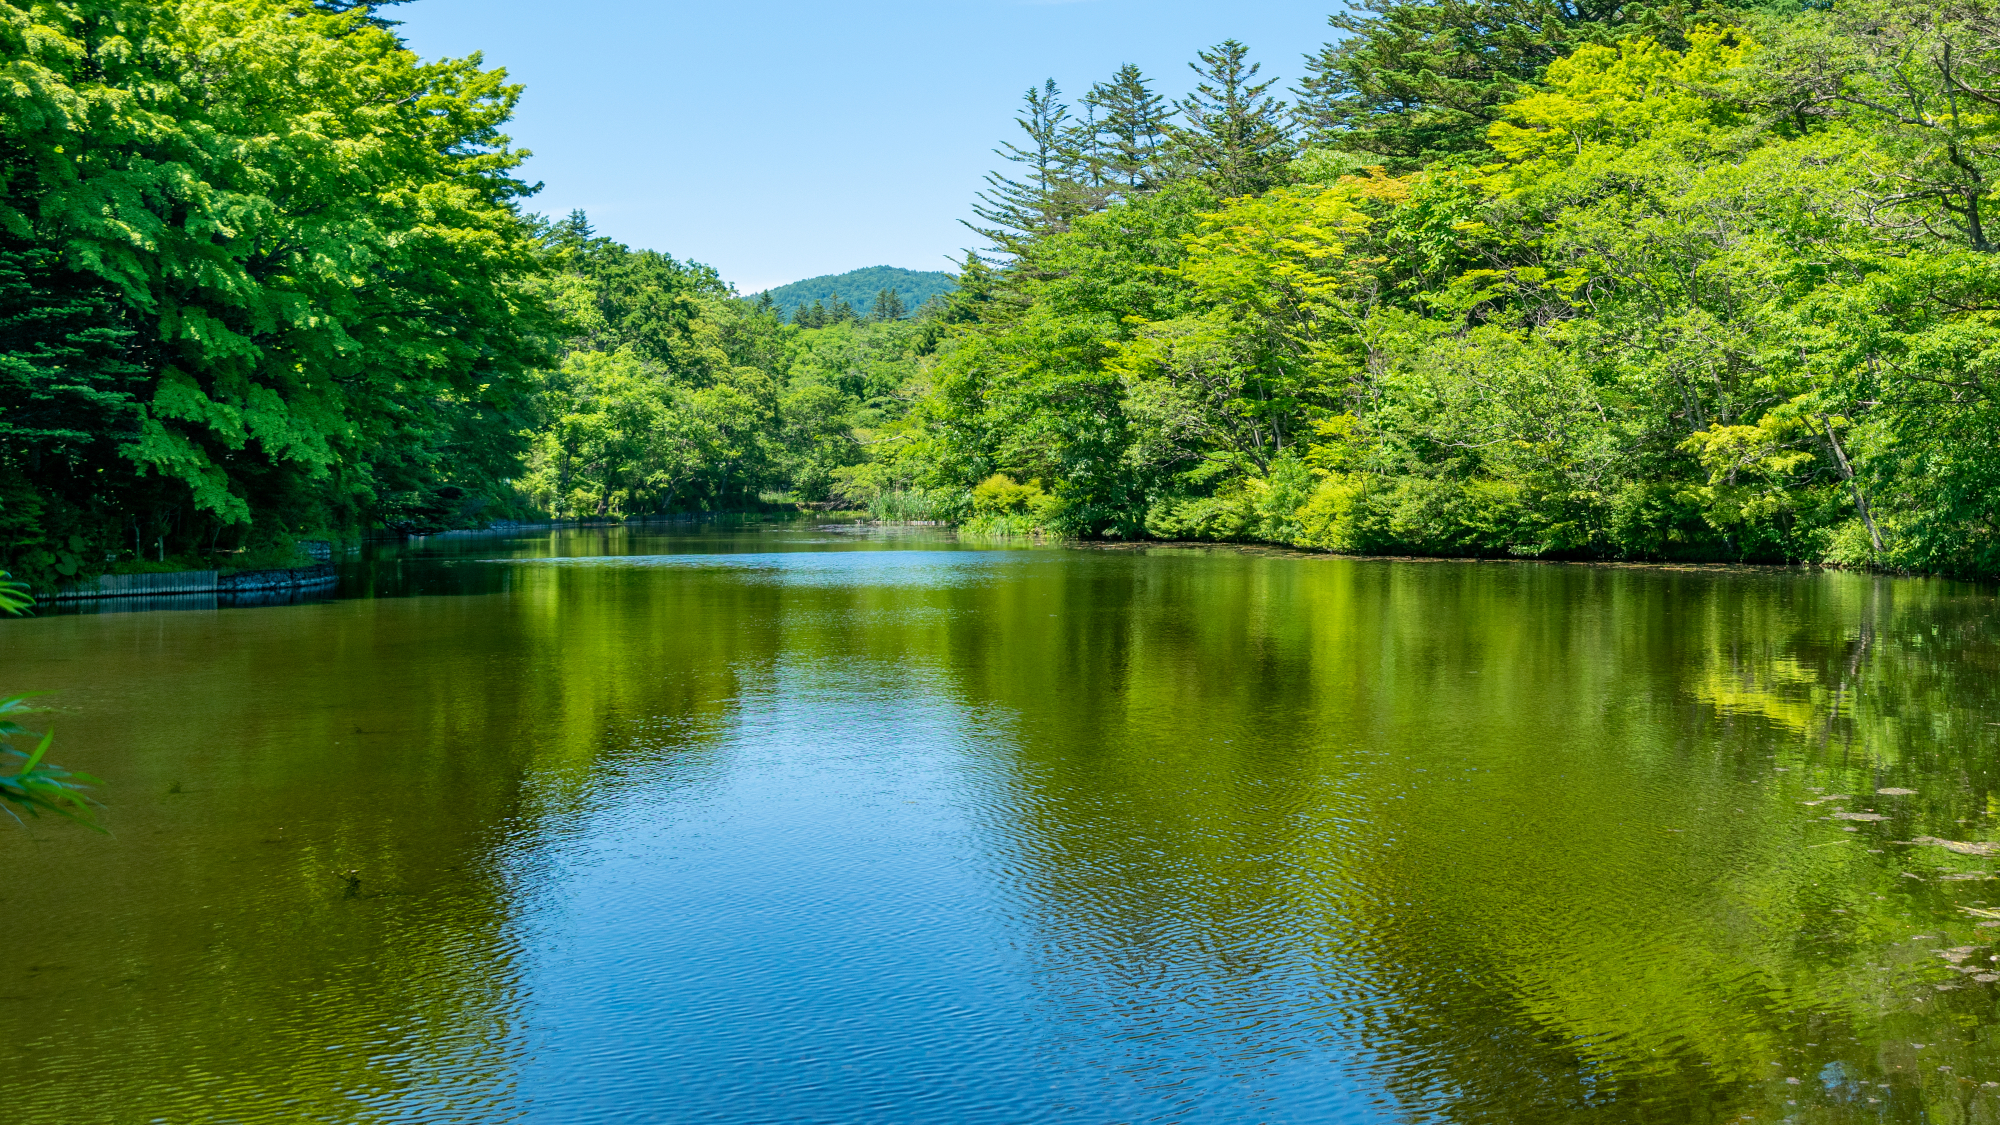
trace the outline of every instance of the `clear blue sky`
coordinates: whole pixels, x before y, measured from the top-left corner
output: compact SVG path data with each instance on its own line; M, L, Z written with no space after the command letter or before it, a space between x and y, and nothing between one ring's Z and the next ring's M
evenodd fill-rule
M880 264L936 270L976 239L960 226L998 142L1010 134L1022 90L1052 76L1072 99L1127 61L1138 63L1165 93L1180 96L1192 83L1186 64L1199 49L1235 36L1287 87L1303 73L1302 56L1329 38L1325 18L1337 0L1275 0L1246 4L1127 0L942 0L877 3L646 3L639 0L417 0L389 10L413 49L428 58L479 51L528 87L512 135L535 154L525 175L547 185L529 206L553 216L586 209L600 232L632 245L707 262L746 292L821 274Z

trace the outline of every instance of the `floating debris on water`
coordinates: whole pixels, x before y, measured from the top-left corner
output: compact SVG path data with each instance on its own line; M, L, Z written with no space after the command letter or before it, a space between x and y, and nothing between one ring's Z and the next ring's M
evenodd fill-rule
M1882 788L1875 791L1877 795L1900 796L1909 796L1917 794L1915 790L1904 788L1890 787L1892 788Z
M2000 855L2000 843L1992 842L1968 842L1947 840L1930 836L1920 836L1911 840L1910 844L1940 847L1961 854L1977 856L1987 856ZM1834 814L1840 816L1846 814Z

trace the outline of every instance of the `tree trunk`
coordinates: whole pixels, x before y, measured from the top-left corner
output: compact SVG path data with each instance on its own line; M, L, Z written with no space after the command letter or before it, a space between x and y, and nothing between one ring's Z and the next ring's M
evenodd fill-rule
M1839 443L1829 416L1822 413L1821 420L1825 428L1836 463L1848 486L1858 514L1869 534L1874 552L1879 556L1884 550L1884 545L1865 497L1859 486L1852 468Z

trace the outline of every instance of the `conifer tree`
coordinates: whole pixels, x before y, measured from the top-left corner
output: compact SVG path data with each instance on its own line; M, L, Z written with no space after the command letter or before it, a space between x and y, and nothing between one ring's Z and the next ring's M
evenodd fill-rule
M1518 98L1521 84L1536 81L1550 63L1587 43L1647 34L1672 47L1683 44L1685 27L1713 18L1718 9L1757 7L1756 0L1361 0L1327 21L1343 36L1306 60L1307 76L1296 88L1298 123L1313 144L1378 154L1399 170L1440 158L1486 151L1485 134L1503 106Z
M1167 127L1172 158L1190 174L1204 178L1224 198L1259 194L1282 181L1295 148L1284 103L1267 95L1277 80L1254 81L1262 65L1247 62L1248 47L1233 38L1199 54L1199 62L1188 64L1202 80L1193 94L1174 105L1186 123Z
M339 14L360 10L365 12L365 21L372 26L385 29L401 25L401 21L387 19L377 14L375 9L409 2L409 0L313 0L313 6L319 10Z
M550 245L574 251L581 251L588 247L596 238L595 230L582 209L573 209L567 216L550 227L547 240Z
M800 305L794 312L793 324L805 328L818 328L826 326L828 322L828 313L822 301L816 298L811 306Z
M994 271L977 253L967 250L958 274L956 287L942 299L945 305L939 317L946 323L955 324L976 322L985 319L985 314L994 302L997 283Z
M1074 118L1063 134L1062 143L1071 162L1064 204L1070 218L1102 209L1116 193L1116 184L1112 177L1111 162L1113 155L1105 144L1096 106L1086 97L1082 116Z
M879 323L896 321L902 319L908 311L898 292L893 289L883 289L877 293L869 318L871 321Z
M987 190L980 192L973 213L988 225L965 224L1003 254L1014 255L1039 236L1066 231L1074 218L1090 209L1072 117L1053 79L1047 80L1041 89L1031 88L1024 95L1025 114L1015 120L1028 137L1025 146L1006 141L995 152L1008 161L1025 166L1025 178L1017 181L996 171L986 174Z
M1096 132L1105 151L1104 166L1108 177L1116 182L1123 193L1134 194L1155 189L1161 180L1159 161L1170 111L1165 97L1154 92L1138 67L1129 63L1122 66L1109 82L1095 85L1085 102L1103 115L1096 122Z

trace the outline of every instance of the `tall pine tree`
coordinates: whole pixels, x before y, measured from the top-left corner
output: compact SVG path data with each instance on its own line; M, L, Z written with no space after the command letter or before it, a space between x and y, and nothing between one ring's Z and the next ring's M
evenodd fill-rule
M1204 178L1217 194L1226 198L1258 194L1284 181L1287 166L1295 151L1285 103L1267 95L1277 79L1255 82L1261 64L1247 63L1248 47L1233 38L1199 54L1199 62L1188 64L1202 80L1193 94L1175 105L1184 123L1167 126L1171 157L1180 167L1175 171Z
M907 313L907 308L896 289L882 289L877 294L869 317L871 321L879 323L901 320Z
M1102 194L1092 187L1083 152L1079 148L1075 122L1053 78L1038 89L1030 88L1023 97L1024 115L1015 120L1026 135L1026 144L1004 143L995 153L1024 168L1023 178L1016 180L996 171L986 174L987 190L980 192L973 213L987 225L965 224L1003 254L1015 257L1027 245L1043 235L1067 230L1074 219L1102 204Z
M1170 109L1165 98L1154 92L1138 67L1129 63L1122 66L1109 82L1095 85L1085 100L1098 114L1094 127L1102 149L1105 174L1123 194L1136 194L1156 189L1163 178L1160 163Z
M1296 89L1298 122L1312 144L1379 155L1397 169L1486 150L1485 135L1502 106L1516 99L1523 84L1537 81L1548 64L1585 44L1648 34L1676 48L1684 42L1685 27L1726 14L1728 9L1756 6L1756 0L1361 0L1328 21L1343 37L1307 59L1307 76Z

